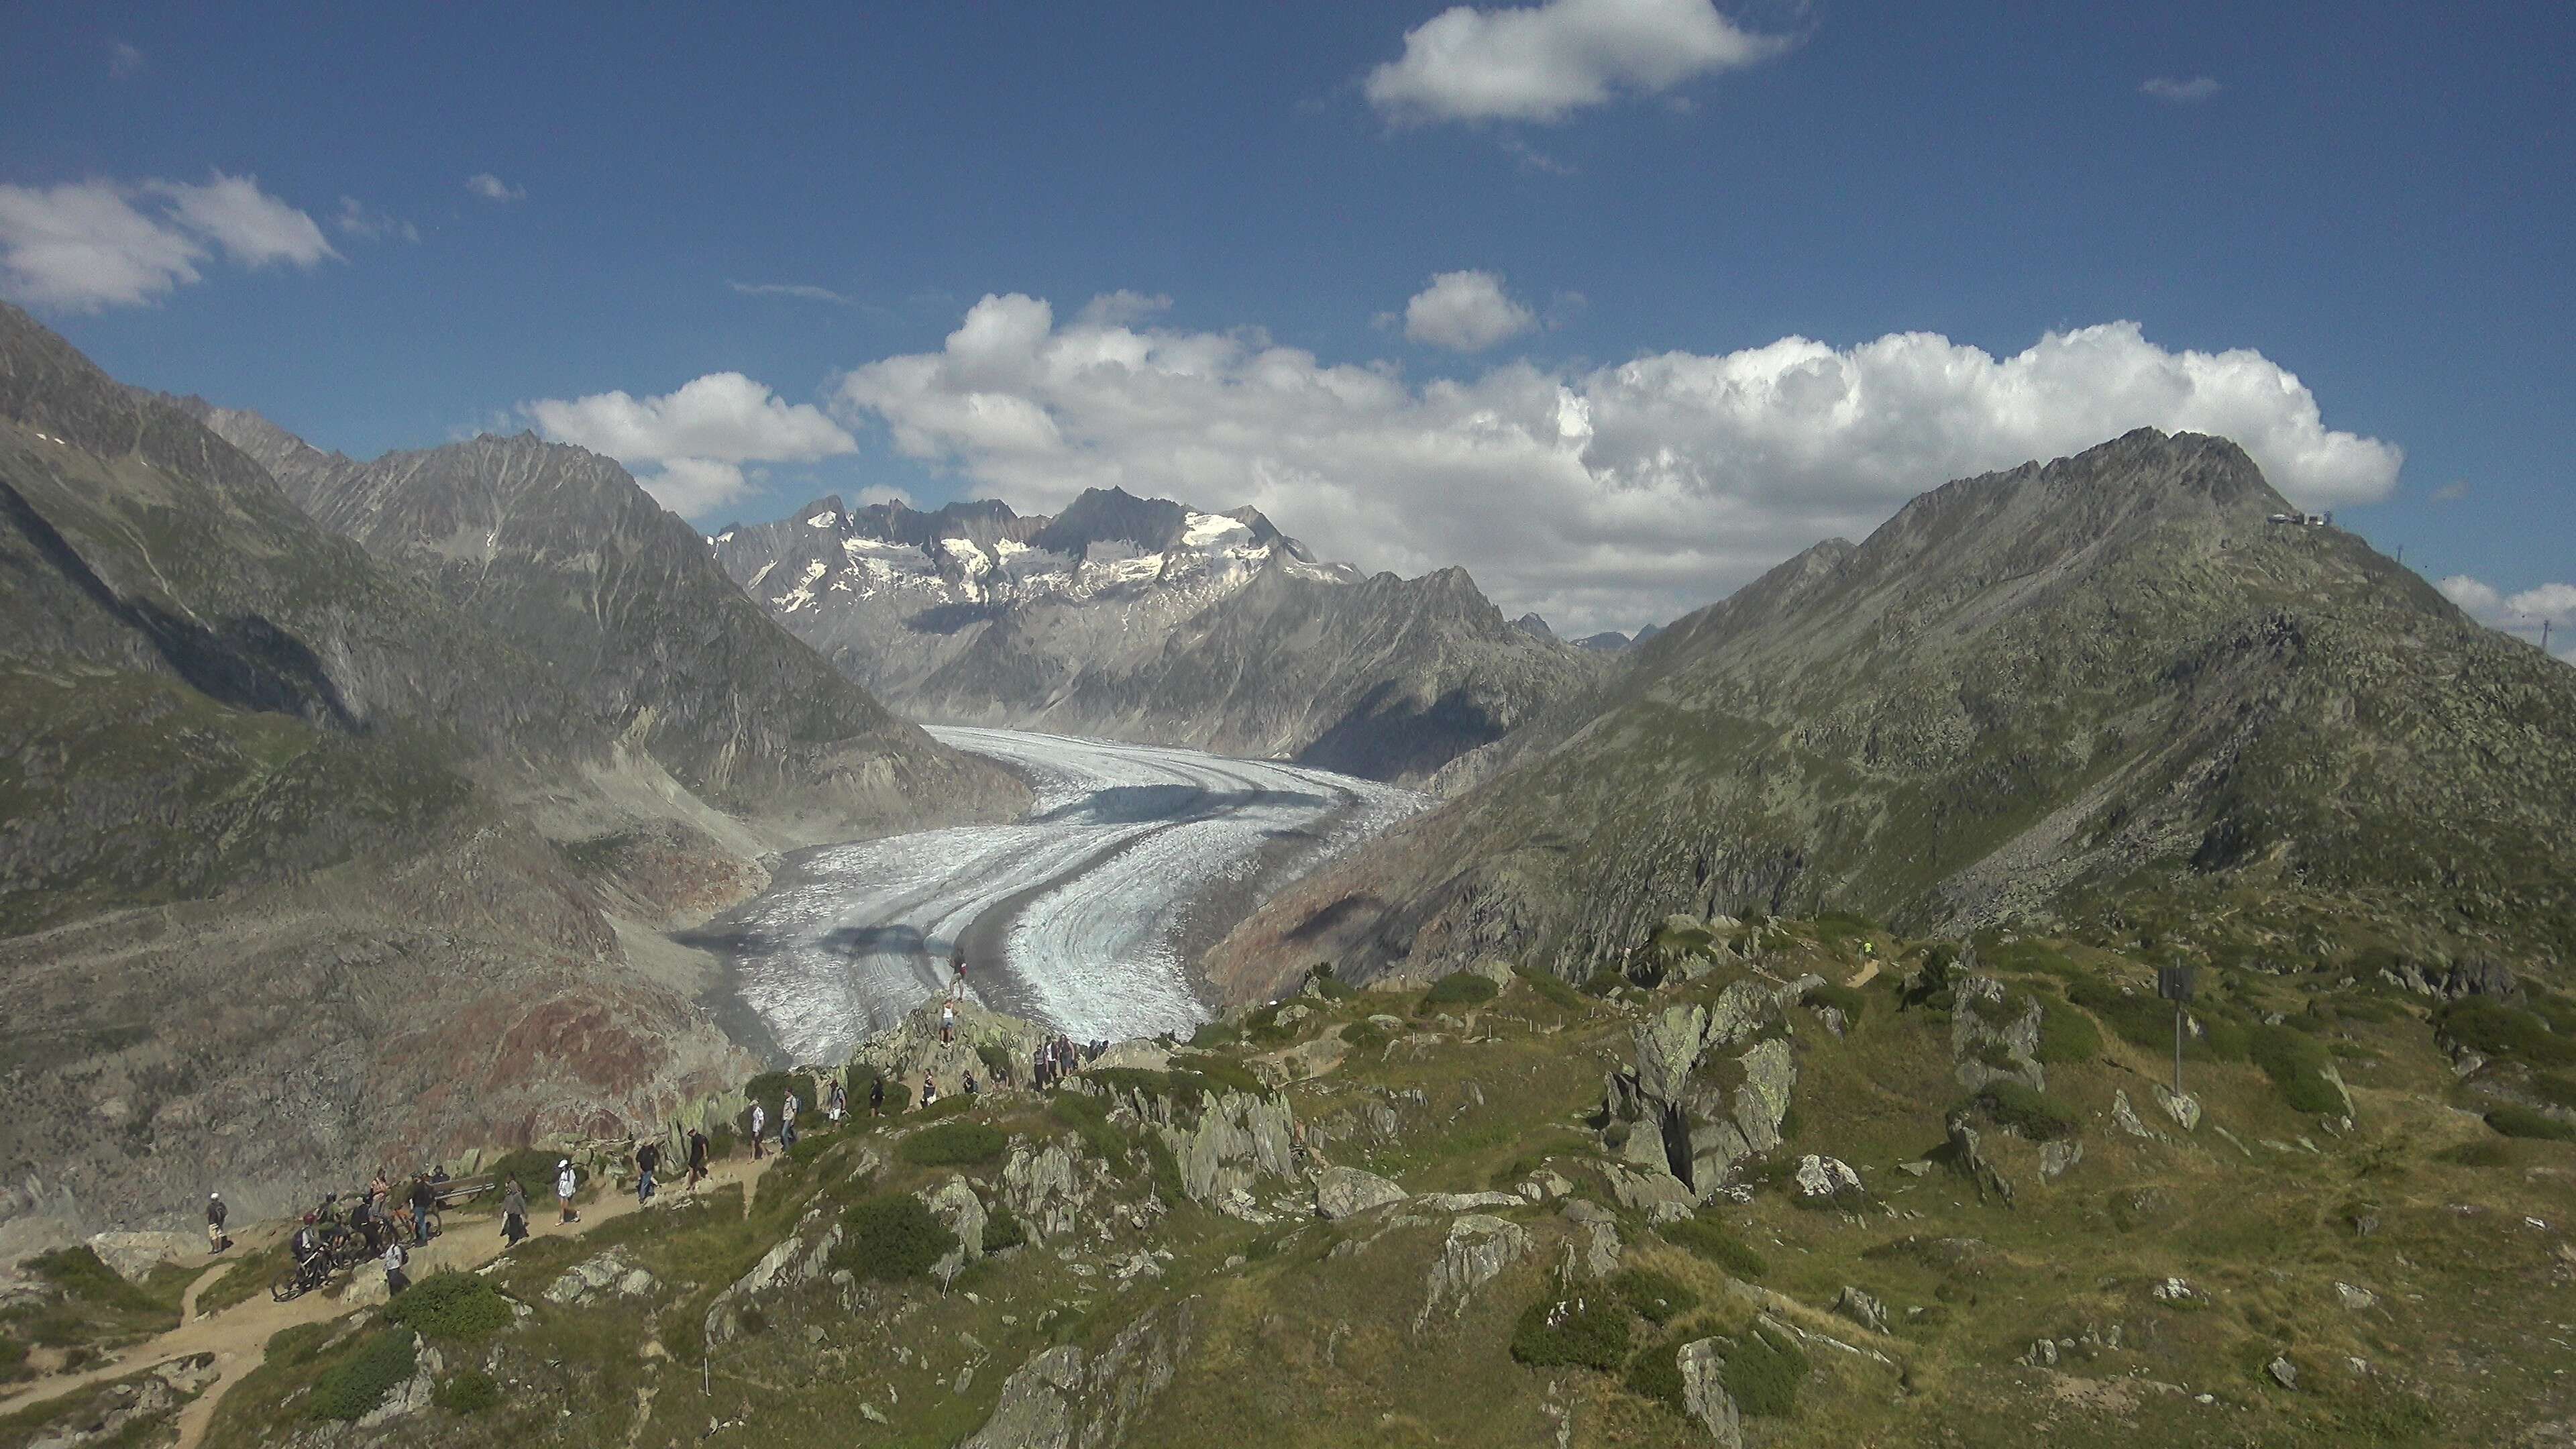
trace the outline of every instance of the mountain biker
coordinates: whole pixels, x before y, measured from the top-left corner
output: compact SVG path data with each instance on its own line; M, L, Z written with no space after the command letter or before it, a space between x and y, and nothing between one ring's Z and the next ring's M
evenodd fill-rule
M290 1240L290 1251L299 1269L309 1269L321 1253L321 1236L317 1228L318 1213L308 1211L303 1217L301 1224Z

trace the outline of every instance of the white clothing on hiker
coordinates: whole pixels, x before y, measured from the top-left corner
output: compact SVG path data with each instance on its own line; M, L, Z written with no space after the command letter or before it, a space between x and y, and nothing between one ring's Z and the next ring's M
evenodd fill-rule
M567 1201L574 1196L576 1189L576 1172L567 1160L560 1164L556 1186L558 1197Z

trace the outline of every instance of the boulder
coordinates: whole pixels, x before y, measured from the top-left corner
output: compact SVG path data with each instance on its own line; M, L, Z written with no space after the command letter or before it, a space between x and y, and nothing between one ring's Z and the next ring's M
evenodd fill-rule
M97 1233L87 1240L88 1246L109 1269L128 1281L139 1282L156 1267L204 1251L207 1247L204 1237L172 1232L126 1231Z
M1885 1334L1889 1332L1887 1312L1883 1302L1865 1291L1850 1285L1845 1285L1833 1307L1835 1312L1874 1333Z
M1722 1449L1742 1449L1743 1439L1740 1410L1722 1382L1726 1363L1721 1340L1702 1339L1684 1345L1677 1351L1685 1408Z
M2082 1159L2083 1149L2080 1139L2064 1138L2044 1142L2039 1145L2040 1174L2043 1181L2053 1181L2068 1171Z
M1645 1215L1651 1223L1665 1223L1689 1216L1699 1200L1690 1189L1667 1171L1634 1172L1611 1164L1604 1172L1622 1205Z
M1315 1177L1315 1200L1318 1217L1336 1220L1405 1200L1408 1195L1399 1185L1384 1177L1355 1168L1335 1166L1325 1169Z
M1186 1107L1174 1112L1175 1123L1157 1125L1178 1164L1184 1193L1191 1201L1225 1210L1248 1197L1263 1177L1290 1178L1299 1173L1294 1151L1295 1121L1285 1097L1228 1092L1200 1098L1194 1119L1188 1118Z
M1802 1158L1795 1175L1795 1182L1802 1198L1813 1200L1836 1198L1846 1193L1861 1193L1866 1189L1855 1169L1838 1159L1812 1154Z
M2167 1115L2187 1132L2195 1130L2201 1118L2201 1107L2196 1098L2186 1094L2179 1094L2158 1083L2153 1090L2159 1106Z
M1981 1202L1991 1197L2009 1206L2013 1200L2013 1185L1983 1152L1980 1134L1969 1123L1965 1114L1956 1114L1947 1120L1951 1166L1975 1185Z
M1002 1197L1033 1240L1041 1242L1075 1232L1089 1196L1082 1184L1080 1160L1061 1142L1051 1142L1033 1154L1025 1148L1014 1148L1002 1173Z
M389 1390L380 1404L355 1421L358 1428L371 1428L421 1412L430 1406L438 1380L445 1370L443 1357L437 1348L422 1342L415 1334L415 1370L410 1378Z
M2296 1366L2284 1355L2278 1355L2265 1367L2269 1376L2284 1389L2294 1391L2298 1390L2298 1376Z
M545 1289L544 1296L548 1301L562 1305L578 1304L602 1296L637 1297L650 1293L656 1281L651 1274L614 1249L572 1266Z
M702 1327L709 1344L725 1343L741 1335L740 1312L754 1296L811 1282L822 1276L829 1255L841 1242L842 1230L836 1220L825 1225L825 1210L816 1207L801 1217L796 1231L773 1246L742 1276L711 1300Z
M1524 1199L1514 1194L1491 1191L1470 1193L1438 1193L1421 1195L1413 1199L1415 1207L1431 1211L1456 1213L1488 1208L1513 1208L1525 1206Z
M1508 1220L1483 1214L1467 1214L1454 1219L1428 1277L1426 1301L1413 1326L1419 1334L1445 1309L1452 1320L1461 1314L1472 1292L1497 1277L1527 1254L1532 1243L1526 1229Z
M1952 1022L1951 1052L1957 1081L1973 1092L2000 1078L2018 1081L2035 1091L2044 1090L2045 1073L2036 1056L2045 1013L2037 996L2027 997L2020 1012L2007 1014L2009 995L2002 982L1988 976L1969 976L1958 980Z
M954 1176L936 1188L917 1194L934 1215L957 1236L959 1245L932 1267L934 1275L945 1278L967 1263L979 1260L983 1256L982 1237L989 1215L980 1198L963 1176Z
M2115 1090L2113 1114L2115 1125L2128 1134L2143 1139L2154 1139L2160 1135L2148 1128L2137 1115L2125 1090Z
M1586 1199L1575 1198L1568 1201L1562 1211L1574 1228L1567 1240L1565 1254L1565 1276L1572 1279L1597 1281L1610 1278L1619 1268L1621 1247L1615 1215Z
M1129 1430L1173 1379L1179 1365L1195 1345L1198 1300L1192 1299L1146 1314L1094 1354L1072 1345L1045 1350L1027 1361L1006 1380L995 1408L985 1425L959 1449L1097 1449L1126 1442Z

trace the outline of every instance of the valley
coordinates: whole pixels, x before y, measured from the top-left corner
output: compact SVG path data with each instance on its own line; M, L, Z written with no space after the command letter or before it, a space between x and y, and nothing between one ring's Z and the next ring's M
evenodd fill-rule
M946 985L952 951L965 944L973 1000L1092 1041L1191 1031L1210 1016L1208 992L1195 976L1195 956L1273 890L1423 807L1422 796L1377 782L1272 762L996 729L935 728L933 736L958 751L1003 762L1029 780L1037 802L1012 824L951 827L815 849L792 856L769 891L681 938L728 961L734 1019L797 1062L840 1062L870 1032L890 1025Z

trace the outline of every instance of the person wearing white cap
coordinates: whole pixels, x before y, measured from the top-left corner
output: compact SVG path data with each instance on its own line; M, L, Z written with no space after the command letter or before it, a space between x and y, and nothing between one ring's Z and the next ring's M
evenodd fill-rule
M210 1192L206 1210L207 1233L211 1252L219 1254L228 1248L231 1241L225 1231L227 1209L218 1192Z
M580 1220L572 1205L577 1185L577 1174L569 1159L565 1158L559 1161L557 1173L556 1186L561 1212L561 1224L571 1224Z

